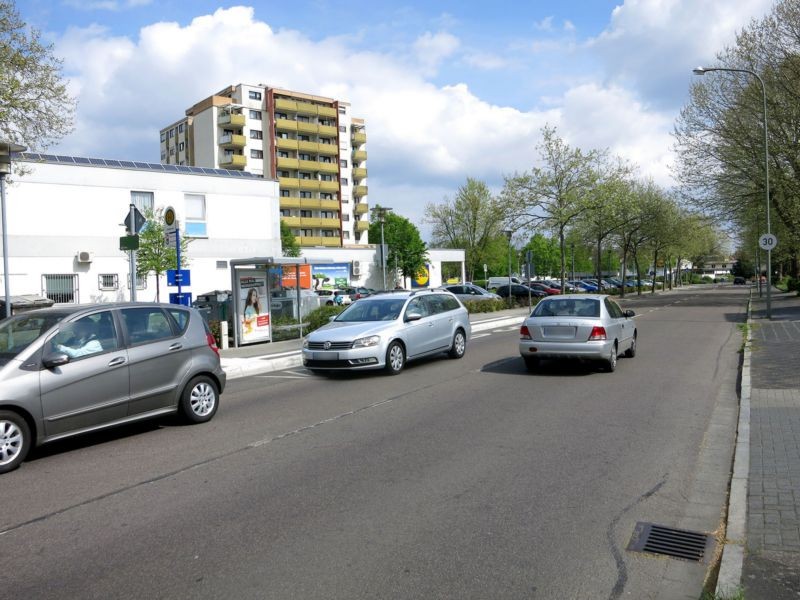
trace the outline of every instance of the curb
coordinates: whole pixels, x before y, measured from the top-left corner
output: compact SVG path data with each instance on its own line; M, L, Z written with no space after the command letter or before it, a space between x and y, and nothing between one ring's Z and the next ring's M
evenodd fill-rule
M746 540L747 495L749 474L750 442L751 358L751 338L752 324L751 319L752 291L748 302L747 311L747 338L744 345L741 384L740 408L732 477L731 480L725 539L716 588L716 597L731 596L740 591Z
M223 369L226 373L229 380L272 372L295 367L302 366L302 360L301 349L275 354L267 354L255 357L241 358L225 358L221 360ZM484 320L472 323L472 333L496 328L520 324L526 317L526 315Z

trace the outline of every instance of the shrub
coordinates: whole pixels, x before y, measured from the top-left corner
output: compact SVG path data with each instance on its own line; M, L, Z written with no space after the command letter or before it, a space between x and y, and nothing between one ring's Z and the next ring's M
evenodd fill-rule
M330 317L337 315L343 311L346 307L333 305L333 306L324 305L314 310L307 315L305 319L306 326L304 328L304 334L306 334L317 329L326 324L330 321Z

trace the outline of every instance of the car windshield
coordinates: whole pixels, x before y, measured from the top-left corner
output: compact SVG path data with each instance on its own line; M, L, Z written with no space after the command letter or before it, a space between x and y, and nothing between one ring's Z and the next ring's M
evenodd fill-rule
M598 300L594 299L576 299L566 298L555 300L544 300L537 305L532 314L533 317L596 317L600 317L600 304Z
M380 299L363 299L351 305L335 318L337 322L388 321L397 319L399 317L406 299L390 298L382 298Z
M45 315L18 315L0 322L0 364L4 364L18 355L39 337L65 317L68 313L49 313Z

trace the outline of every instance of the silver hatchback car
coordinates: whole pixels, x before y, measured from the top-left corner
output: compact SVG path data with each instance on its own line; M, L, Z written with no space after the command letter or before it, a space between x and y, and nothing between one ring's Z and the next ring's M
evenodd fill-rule
M383 292L358 300L324 326L310 333L304 341L302 362L307 369L320 373L338 370L384 369L391 374L399 374L407 361L447 351L452 358L463 358L471 332L468 311L452 293L437 290Z
M615 371L618 355L623 354L628 357L636 356L637 330L633 318L636 314L631 310L624 311L609 297L604 295L576 294L553 296L542 299L523 323L520 329L519 352L529 370L534 371L538 366L540 359L574 358L600 361L608 371Z
M0 474L19 467L32 446L95 430L178 412L190 423L208 422L216 412L226 380L215 341L199 312L183 306L148 303L125 303L69 306L31 311L0 321Z

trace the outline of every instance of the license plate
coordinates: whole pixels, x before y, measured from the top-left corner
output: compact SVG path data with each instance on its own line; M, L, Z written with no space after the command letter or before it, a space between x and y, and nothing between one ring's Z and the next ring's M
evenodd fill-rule
M314 352L312 355L312 359L315 360L325 361L332 360L339 360L339 352Z
M558 339L574 339L576 334L576 327L564 326L552 326L550 327L543 327L543 336L547 338Z

